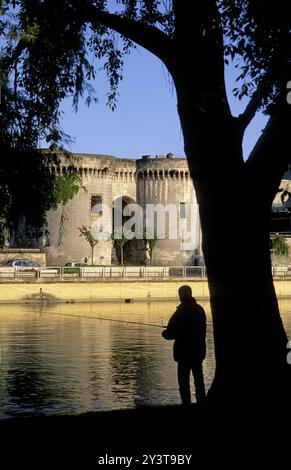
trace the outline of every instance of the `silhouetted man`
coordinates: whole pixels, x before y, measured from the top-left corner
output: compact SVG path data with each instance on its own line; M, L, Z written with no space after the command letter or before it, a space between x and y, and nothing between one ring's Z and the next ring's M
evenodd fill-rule
M206 333L206 316L204 310L196 301L192 294L191 286L183 285L178 291L181 302L172 316L169 321L166 330L162 331L162 336L168 340L175 339L173 351L174 359L178 364L178 377L179 389L183 405L191 405L190 380L190 373L192 369L196 393L196 399L197 403L203 402L205 398L205 388L203 374L202 363L206 354L206 345L205 341Z

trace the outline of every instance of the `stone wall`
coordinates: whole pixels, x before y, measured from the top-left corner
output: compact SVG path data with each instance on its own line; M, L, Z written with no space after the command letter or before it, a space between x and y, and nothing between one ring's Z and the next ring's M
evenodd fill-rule
M5 264L11 259L26 259L37 262L44 266L46 265L46 255L44 252L40 252L40 250L24 249L10 249L8 250L1 250L0 253L0 265Z
M45 248L47 255L48 264L63 264L68 261L87 261L91 264L91 248L84 238L80 236L79 228L82 224L91 226L96 223L104 233L112 233L112 214L111 209L107 215L91 212L91 196L101 196L103 204L112 209L115 199L121 195L125 195L135 200L136 193L135 176L135 161L106 156L79 154L73 154L73 163L81 177L83 189L67 204L63 207L59 206L56 210L50 211L48 215L49 246ZM111 264L112 250L112 240L107 241L100 241L94 249L94 264ZM65 173L71 162L64 161L61 172Z

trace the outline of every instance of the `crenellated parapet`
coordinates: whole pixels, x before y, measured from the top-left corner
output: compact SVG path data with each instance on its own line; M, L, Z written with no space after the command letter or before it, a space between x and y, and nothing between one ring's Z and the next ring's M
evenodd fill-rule
M114 177L113 179L117 181L136 181L136 170L124 168L120 168L115 170Z
M138 170L137 173L137 179L140 180L164 180L168 179L175 180L187 180L190 178L190 174L188 170L187 171L181 170L180 171L172 169L168 170L148 169L144 169L146 170Z
M59 165L54 165L50 168L52 172L62 175L75 173L86 179L88 178L99 179L104 179L116 181L136 181L136 160L122 158L124 159L105 155L81 154L76 153L72 154L59 152L58 155L60 161Z
M76 173L85 178L96 178L120 181L155 180L187 180L191 178L186 158L175 158L171 153L166 156L158 155L154 158L147 155L140 159L136 159L119 158L107 155L91 154L65 153L59 152L58 155L61 164L51 167L51 171L62 175Z
M158 154L154 159L149 156L141 157L143 158L137 161L137 180L188 180L191 178L186 158L174 158L172 154L169 154L165 157Z

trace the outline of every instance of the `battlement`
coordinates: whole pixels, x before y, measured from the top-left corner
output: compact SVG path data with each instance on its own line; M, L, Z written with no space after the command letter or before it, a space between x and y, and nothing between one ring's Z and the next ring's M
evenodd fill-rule
M143 156L139 159L135 159L121 158L108 155L92 154L69 153L60 151L58 154L60 161L60 166L52 166L52 171L59 174L76 173L85 178L99 178L120 181L153 180L177 179L188 180L190 176L186 158L175 158L171 153L166 156L158 155L154 158L148 155Z

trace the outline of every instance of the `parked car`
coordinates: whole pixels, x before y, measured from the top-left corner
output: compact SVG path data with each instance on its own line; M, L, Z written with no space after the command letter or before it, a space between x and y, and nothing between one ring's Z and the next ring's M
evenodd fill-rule
M10 267L16 267L20 270L38 271L39 270L42 268L41 264L37 262L31 260L25 259L12 259L8 261L5 266Z
M64 264L64 267L78 267L76 268L84 267L88 267L88 264L81 262L74 261L72 262L66 262L68 263Z

